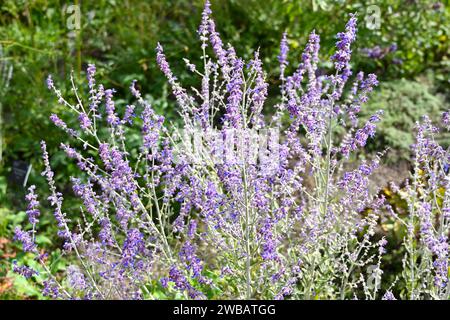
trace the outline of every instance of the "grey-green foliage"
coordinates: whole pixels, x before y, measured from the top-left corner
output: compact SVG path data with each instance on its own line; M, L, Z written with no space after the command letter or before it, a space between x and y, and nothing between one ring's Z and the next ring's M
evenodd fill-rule
M410 145L414 143L415 124L423 115L427 114L433 120L438 122L441 116L442 112L449 108L448 104L442 95L435 92L433 82L428 78L423 78L416 80L411 80L401 79L382 83L377 91L372 95L366 108L364 108L364 113L368 116L377 110L384 109L383 121L379 124L375 141L376 147L388 147L394 151L390 160L409 159L409 151Z

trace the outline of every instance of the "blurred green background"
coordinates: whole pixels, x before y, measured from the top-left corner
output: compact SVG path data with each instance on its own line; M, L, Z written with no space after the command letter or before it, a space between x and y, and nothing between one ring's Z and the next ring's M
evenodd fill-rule
M86 77L84 71L88 63L96 63L98 71L98 80L118 91L119 105L126 102L129 97L128 87L131 80L138 79L142 90L153 103L156 109L170 119L176 121L175 104L167 89L164 78L155 65L154 49L158 41L164 45L168 60L183 83L190 84L182 58L199 61L201 51L196 33L203 6L203 0L150 0L146 1L132 0L63 1L59 0L0 0L0 91L1 123L0 210L0 299L40 298L40 294L24 280L15 276L10 270L12 259L29 261L11 241L13 227L25 220L24 186L11 178L13 165L32 165L27 184L43 185L39 140L46 139L59 190L70 190L68 177L77 173L77 168L58 151L58 145L67 138L50 123L48 118L51 113L63 112L44 84L49 73L64 93L69 93L68 78L72 68L80 87ZM381 83L363 114L382 108L386 111L376 139L369 147L375 149L390 147L388 160L395 169L389 173L398 179L408 171L409 146L413 141L413 123L426 113L436 120L449 106L449 61L450 9L449 1L397 0L340 1L336 0L212 0L213 17L224 41L234 45L239 55L248 58L258 48L269 76L270 94L276 94L279 70L277 58L281 34L287 30L291 49L289 71L296 67L308 35L314 28L321 37L322 68L326 68L334 47L336 33L343 30L349 13L357 11L360 23L352 61L353 69L377 73ZM58 245L50 211L43 212L43 234L38 240L42 246L58 253ZM73 29L71 25L75 20L73 8L80 8L80 27ZM374 12L380 14L379 26L374 29L369 23ZM64 258L53 267L57 270L64 268Z

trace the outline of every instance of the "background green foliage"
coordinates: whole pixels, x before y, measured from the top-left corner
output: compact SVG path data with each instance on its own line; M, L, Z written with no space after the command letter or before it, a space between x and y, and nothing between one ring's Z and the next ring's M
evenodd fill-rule
M4 72L0 72L0 104L2 112L2 156L0 173L0 298L40 297L38 293L8 271L12 260L27 260L26 256L18 255L15 245L9 241L13 227L25 219L24 188L8 182L13 160L22 160L34 166L28 182L43 186L44 182L40 174L42 167L40 159L39 140L46 139L59 189L69 193L68 177L76 172L76 166L65 158L57 146L67 138L48 121L50 113L63 111L45 87L45 78L50 72L64 93L71 95L67 80L72 68L79 86L83 86L86 63L96 63L99 77L107 87L114 87L123 99L119 104L124 104L129 96L128 87L131 80L136 79L157 110L176 122L176 109L165 85L165 80L155 65L154 49L158 40L162 43L174 70L184 84L191 84L180 58L184 57L196 62L201 57L196 33L203 5L203 0L120 0L74 1L52 0L1 0L0 5L0 71L12 65L13 73L7 89ZM258 47L269 76L270 92L274 94L279 83L277 55L282 31L288 31L291 49L289 71L296 67L309 33L314 29L321 37L322 68L326 68L335 43L335 34L343 29L349 13L358 12L360 24L352 62L354 69L377 73L381 84L364 113L368 114L373 110L384 109L386 113L373 149L390 147L395 159L408 159L408 146L413 140L413 124L423 113L437 119L443 110L448 109L450 9L449 1L403 0L332 1L326 0L212 0L213 14L224 42L233 43L239 55L249 58ZM59 248L49 210L43 214L45 236L39 240L47 248ZM68 30L67 25L67 6L79 3L81 10L81 30ZM394 43L399 48L380 59L367 59L364 49L379 46L385 50ZM380 28L376 30L367 29L366 20L372 4L380 9L381 19ZM55 267L63 269L65 263L63 258Z

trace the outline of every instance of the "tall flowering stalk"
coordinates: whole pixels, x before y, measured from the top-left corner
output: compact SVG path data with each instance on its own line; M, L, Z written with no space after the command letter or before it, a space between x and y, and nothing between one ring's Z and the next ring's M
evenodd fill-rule
M42 291L52 298L126 299L156 298L155 291L161 289L165 298L203 299L207 298L274 299L395 298L391 291L381 292L382 273L381 264L387 242L376 235L377 222L386 205L384 198L369 192L369 178L379 166L379 157L349 165L350 155L366 145L373 136L382 112L376 112L363 126L358 124L358 114L377 82L375 75L359 73L353 78L350 65L351 47L356 38L356 17L352 15L344 32L339 34L335 53L331 58L335 68L330 75L318 75L320 36L312 32L296 70L289 76L286 71L288 56L287 34L283 35L279 54L282 99L273 117L262 115L269 89L258 50L250 61L244 61L230 44L224 45L213 21L210 3L206 2L198 32L201 43L203 66L197 66L185 59L188 70L201 79L201 88L184 88L172 71L162 45L157 43L156 62L170 85L178 106L182 124L180 128L169 128L142 95L134 80L129 88L136 102L121 111L114 102L114 89L106 89L95 80L95 65L88 66L89 107L85 107L72 78L75 103L65 99L49 77L46 85L79 118L79 128L71 128L55 114L51 116L53 123L75 139L72 145L61 144L61 149L76 162L81 172L78 177L71 177L74 194L81 200L80 212L65 212L63 195L57 191L44 141L42 145L46 176L51 192L50 201L66 253L75 255L77 263L68 268L64 280L60 281L49 272L48 262L38 257L48 276ZM437 235L430 225L433 220L432 211L425 202L420 215L424 245L437 262L433 265L439 286L446 283L443 274L447 262L446 247L441 244L445 228ZM28 210L32 231L17 230L16 238L23 242L24 250L37 254L38 249L34 241L39 206L33 186L26 200L30 201ZM141 148L131 151L126 141L129 127L137 124L141 129ZM32 278L33 271L22 265L22 274ZM289 116L284 124L282 114Z

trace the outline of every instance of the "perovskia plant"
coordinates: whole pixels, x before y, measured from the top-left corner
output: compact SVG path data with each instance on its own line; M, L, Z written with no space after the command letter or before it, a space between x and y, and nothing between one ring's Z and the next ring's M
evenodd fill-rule
M29 188L27 213L31 227L16 229L16 239L22 242L24 251L34 254L42 269L38 282L47 297L67 299L205 299L209 298L238 299L395 299L391 291L381 292L382 273L381 264L387 240L376 236L377 221L386 210L398 218L382 196L369 192L369 179L379 165L379 157L348 166L351 154L361 149L373 135L383 112L376 112L365 124L358 123L358 114L377 82L376 75L353 72L350 65L351 45L356 40L357 18L352 14L343 32L337 35L336 51L331 58L334 68L330 75L318 75L320 37L312 31L295 72L287 74L288 41L286 32L282 37L279 53L281 94L272 117L261 114L269 91L258 50L248 62L240 58L230 44L224 46L211 15L210 4L207 0L198 32L201 43L203 65L199 67L184 60L192 76L200 79L201 87L185 89L172 72L161 44L156 47L156 61L171 87L182 121L181 128L170 127L143 97L134 80L129 88L136 102L119 111L115 104L114 89L107 89L95 81L95 65L89 65L87 72L89 100L85 102L71 77L75 103L63 97L49 76L47 86L79 121L79 128L71 128L55 113L50 117L54 124L73 138L73 145L61 144L61 148L80 168L80 176L70 178L74 193L81 200L80 212L64 212L63 195L57 190L45 142L41 143L50 196L48 200L53 208L64 251L74 262L63 275L52 273L46 254L39 250L34 240L39 229L40 204L34 185ZM416 171L408 192L412 213L408 224L410 232L404 243L409 252L404 263L404 274L409 294L405 298L448 298L448 202L447 171L443 171L443 153L430 146L424 136L428 123L418 134L416 169L423 166L428 178L425 193L418 189L425 176ZM140 125L142 142L139 149L130 149L126 135L132 125ZM38 271L30 267L14 264L14 270L28 278L37 277ZM414 225L420 223L421 240L417 241ZM433 228L436 215L439 229Z

